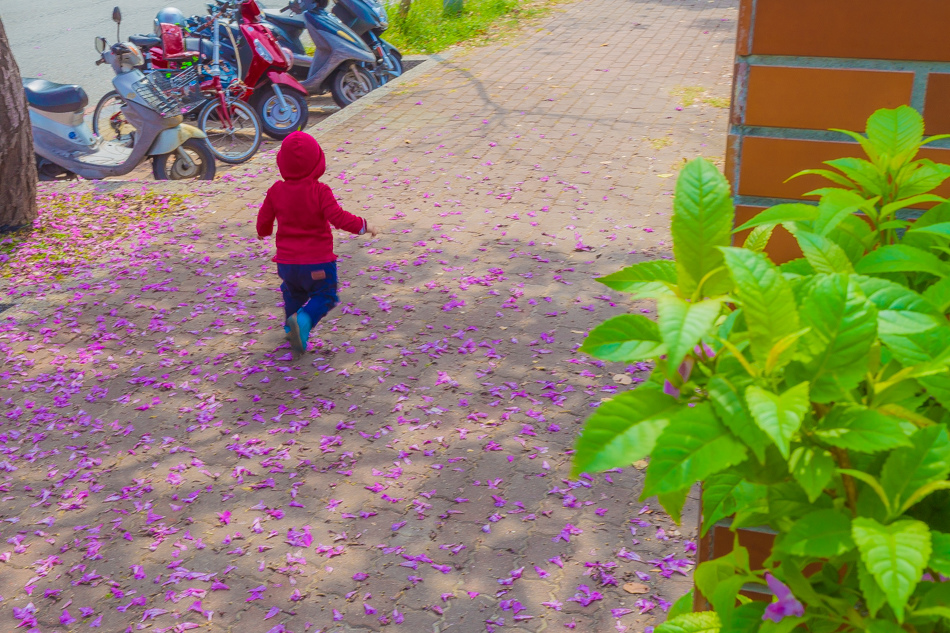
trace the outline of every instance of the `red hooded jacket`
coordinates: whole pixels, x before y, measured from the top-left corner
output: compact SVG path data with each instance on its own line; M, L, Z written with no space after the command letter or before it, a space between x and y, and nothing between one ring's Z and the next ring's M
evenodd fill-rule
M319 264L335 261L337 257L334 252L331 226L356 234L366 230L366 220L342 209L329 186L317 180L325 173L326 163L323 150L314 138L303 132L295 131L284 140L277 156L277 162L282 178L269 188L258 214L257 225L258 235L264 237L272 235L274 220L277 219L276 254L273 261L286 264Z

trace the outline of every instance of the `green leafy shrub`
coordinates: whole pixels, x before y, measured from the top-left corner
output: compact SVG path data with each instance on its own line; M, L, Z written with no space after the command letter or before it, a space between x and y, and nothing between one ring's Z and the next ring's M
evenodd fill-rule
M950 577L950 436L948 428L950 401L950 204L930 192L950 176L950 167L915 158L924 140L922 118L910 107L878 111L868 119L867 136L851 133L868 156L828 161L830 169L812 170L837 186L815 191L819 204L778 204L733 231L734 210L725 178L708 162L699 158L685 165L676 184L672 225L675 260L638 263L599 280L613 289L657 300L657 321L632 313L611 318L590 332L580 351L607 361L654 361L651 380L602 404L586 422L574 454L574 473L623 467L649 455L643 497L655 496L678 522L689 487L702 481L703 532L720 519L733 516L732 527L768 526L778 533L765 570L751 571L747 551L738 546L727 556L700 564L695 573L696 588L712 603L716 613L689 614L680 601L656 633L787 631L947 632L950 628ZM777 267L762 252L778 224L792 232L805 256ZM767 585L776 596L771 604L751 602L738 593L747 584ZM910 206L938 202L912 223L903 215ZM729 246L733 233L751 228L742 247Z

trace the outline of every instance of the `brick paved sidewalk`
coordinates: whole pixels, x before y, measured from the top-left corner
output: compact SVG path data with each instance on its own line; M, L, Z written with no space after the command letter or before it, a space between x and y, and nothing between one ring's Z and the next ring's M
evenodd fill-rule
M679 529L652 503L637 503L642 477L638 468L568 480L572 439L594 404L644 377L644 366L603 365L575 354L586 330L613 313L651 308L605 292L593 279L633 261L666 256L671 190L681 158L723 155L727 111L700 101L729 95L735 1L596 0L571 4L503 44L461 51L398 85L382 98L314 130L330 158L327 179L349 210L378 219L389 232L379 240L340 239L341 305L317 330L311 353L295 364L284 341L270 242L260 245L252 235L256 207L275 174L272 154L216 182L190 187L181 220L67 280L7 288L19 306L0 315L0 465L0 536L0 620L44 631L105 630L208 631L441 631L642 630L662 620L664 608L689 588L697 508L692 499ZM129 186L105 182L97 190L114 194ZM91 191L87 184L50 190Z

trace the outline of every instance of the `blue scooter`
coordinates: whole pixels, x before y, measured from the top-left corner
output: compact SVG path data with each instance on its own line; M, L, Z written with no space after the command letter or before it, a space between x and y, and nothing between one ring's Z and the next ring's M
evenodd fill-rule
M264 19L273 26L272 31L280 44L293 52L294 66L291 71L312 93L311 85L325 84L324 89L316 88L320 93L329 89L338 105L342 107L363 96L368 90L383 84L402 73L401 53L378 36L388 27L388 19L384 7L375 0L336 0L332 12L327 12L328 0L294 0L280 11L264 10ZM340 52L346 50L355 55L357 50L363 53L356 64L349 63L342 72L334 72ZM306 28L316 47L313 57L307 55L300 38ZM372 77L372 88L367 77Z

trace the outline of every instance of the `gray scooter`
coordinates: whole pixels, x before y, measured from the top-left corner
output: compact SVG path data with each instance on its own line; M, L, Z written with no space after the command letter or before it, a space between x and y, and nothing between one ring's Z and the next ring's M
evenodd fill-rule
M33 133L39 176L43 180L80 176L91 180L128 174L150 156L153 162L153 174L156 179L213 179L215 172L214 157L204 140L205 134L196 127L182 124L181 102L165 92L136 68L145 62L141 52L135 44L119 42L109 47L105 38L96 38L96 48L101 57L97 64L109 63L116 74L112 84L124 100L120 115L134 128L134 137L105 141L90 132L83 122L84 109L88 103L88 96L80 86L57 84L40 79L23 79ZM116 6L112 18L118 25L121 21L121 13Z
M293 0L283 11L290 10L297 14L302 14L304 24L316 48L305 77L298 79L310 94L324 94L329 91L337 105L343 107L364 96L380 85L374 73L366 67L375 68L377 57L358 34L347 26L335 15L326 11L328 0Z

